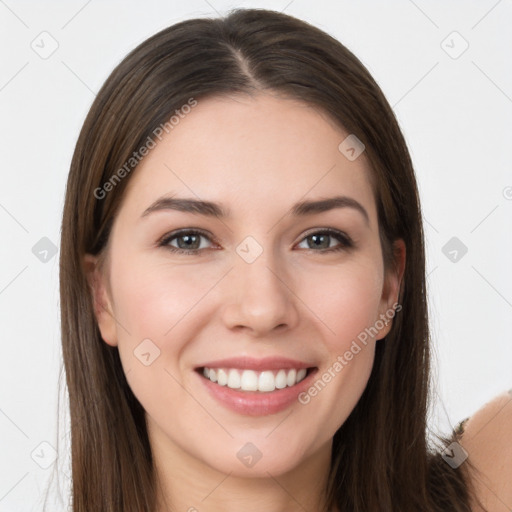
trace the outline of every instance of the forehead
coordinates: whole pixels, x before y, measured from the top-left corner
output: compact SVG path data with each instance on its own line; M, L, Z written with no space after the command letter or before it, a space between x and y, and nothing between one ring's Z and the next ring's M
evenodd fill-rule
M372 219L376 214L370 180L370 170L364 153L352 162L339 150L339 145L349 134L316 108L296 100L280 98L269 94L255 96L237 95L200 100L188 114L180 116L179 121L143 159L130 179L123 202L127 208L142 212L155 199L165 194L187 195L230 204L246 210L259 211L281 206L285 207L301 199L333 196L337 193L351 196L365 205Z

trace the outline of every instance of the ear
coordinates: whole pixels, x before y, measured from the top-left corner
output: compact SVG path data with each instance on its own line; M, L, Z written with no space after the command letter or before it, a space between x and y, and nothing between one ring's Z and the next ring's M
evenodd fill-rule
M107 280L107 276L101 271L99 263L99 257L90 254L86 254L83 260L83 264L93 303L94 312L102 338L108 344L112 346L117 346L117 332L115 319L113 313L112 302L108 291Z
M402 279L404 274L406 262L406 249L405 242L401 239L397 239L393 244L393 261L390 267L386 272L381 300L379 315L380 322L376 321L376 324L380 326L382 321L384 325L375 339L382 339L389 333L392 327L394 316L401 310L402 306L398 303L400 294Z

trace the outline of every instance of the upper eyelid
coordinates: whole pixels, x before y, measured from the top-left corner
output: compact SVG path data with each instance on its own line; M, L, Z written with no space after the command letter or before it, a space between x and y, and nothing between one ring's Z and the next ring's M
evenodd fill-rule
M218 243L213 235L199 228L185 228L170 232L164 235L159 239L158 244L164 243L184 235L192 233L202 236L209 239L214 243Z

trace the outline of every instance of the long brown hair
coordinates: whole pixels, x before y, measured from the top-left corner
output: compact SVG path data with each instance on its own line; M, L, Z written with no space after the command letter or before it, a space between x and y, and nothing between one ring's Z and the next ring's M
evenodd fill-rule
M317 28L287 15L262 9L238 9L219 19L191 19L166 28L139 45L115 68L99 92L85 120L73 156L68 179L62 225L60 276L62 343L70 408L73 512L155 512L157 487L143 409L126 382L117 349L102 341L95 318L92 298L82 264L85 253L103 255L125 188L135 169L125 168L131 157L174 113L189 102L226 94L268 91L305 102L321 110L346 131L363 141L371 168L384 261L388 269L393 263L392 241L403 238L408 253L400 297L402 310L395 317L391 333L377 344L374 366L367 387L351 415L334 435L330 478L327 492L330 504L351 512L414 511L470 511L471 488L468 462L453 470L430 444L426 418L431 398L429 337L425 280L425 260L422 222L417 187L410 156L392 109L366 68L345 46ZM436 437L441 446L456 438ZM104 194L107 181L113 185Z

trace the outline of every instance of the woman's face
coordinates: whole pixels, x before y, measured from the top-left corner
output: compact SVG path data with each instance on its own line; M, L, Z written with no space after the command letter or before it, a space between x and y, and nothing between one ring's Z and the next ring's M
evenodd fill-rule
M118 348L128 383L147 413L149 437L161 454L179 455L225 473L243 476L279 475L320 452L329 453L332 437L353 410L370 377L376 343L392 328L383 321L392 318L402 272L384 274L377 215L365 155L338 147L348 135L311 107L295 101L262 95L252 98L241 96L201 100L144 158L132 175L109 239L107 263L103 273L93 272L98 321L104 341ZM86 260L89 270L96 261L90 256Z

